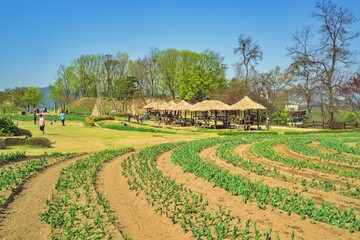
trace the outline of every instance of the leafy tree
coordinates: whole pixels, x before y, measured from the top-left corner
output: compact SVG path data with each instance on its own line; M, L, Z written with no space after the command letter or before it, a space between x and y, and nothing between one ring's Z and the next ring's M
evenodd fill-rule
M43 95L41 89L36 87L30 87L26 88L24 95L22 98L23 103L25 107L29 110L29 107L33 107L34 108L43 102Z
M8 102L12 103L16 108L21 107L25 107L25 106L23 102L22 97L25 93L26 89L25 87L15 87L14 89L10 89L6 90L10 92L8 92Z
M99 55L82 55L81 57L76 59L72 61L73 70L76 80L73 87L74 91L78 98L87 97L97 97L98 95L99 76L101 67L101 59Z
M132 98L136 95L137 91L136 85L137 83L137 79L133 76L127 76L127 77L115 80L115 92L114 94L116 98L124 101L128 100Z
M50 95L51 99L55 102L56 109L58 105L59 104L62 109L65 109L65 106L72 102L75 98L72 86L75 85L75 80L74 67L72 66L68 66L60 65L56 75L56 80L54 84L50 84Z
M179 62L179 53L177 50L173 49L168 49L159 52L156 57L156 63L157 61L160 77L160 88L164 94L168 94L173 98L171 99L175 99L180 84L176 75Z

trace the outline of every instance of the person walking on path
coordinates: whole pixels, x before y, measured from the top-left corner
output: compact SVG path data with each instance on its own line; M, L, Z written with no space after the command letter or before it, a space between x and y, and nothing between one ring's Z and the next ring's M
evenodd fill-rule
M39 124L40 130L44 136L45 132L44 130L45 128L45 122L44 118L42 114L40 114L39 117L40 117L39 120Z
M65 126L65 114L63 110L60 115L61 123L62 121L62 126Z
M35 110L34 108L33 121L34 119L34 124L36 124L37 118L36 108Z

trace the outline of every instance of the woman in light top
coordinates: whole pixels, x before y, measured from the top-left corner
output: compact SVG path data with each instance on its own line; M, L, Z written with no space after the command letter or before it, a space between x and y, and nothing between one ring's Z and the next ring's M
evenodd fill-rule
M42 114L40 114L39 117L40 117L39 120L39 124L40 130L44 136L45 132L44 130L45 128L45 122L44 118Z

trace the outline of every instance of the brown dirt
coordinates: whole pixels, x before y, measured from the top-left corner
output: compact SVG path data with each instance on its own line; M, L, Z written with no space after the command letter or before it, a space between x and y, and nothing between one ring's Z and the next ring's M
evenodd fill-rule
M55 185L60 173L61 169L75 162L77 158L73 158L55 164L49 167L35 175L26 182L19 194L15 195L14 199L1 214L0 227L0 239L8 240L11 239L50 239L50 229L48 225L40 222L38 214L46 209L44 201L51 193L52 189L54 189Z
M358 148L357 142L347 142L346 144L351 147L356 148Z
M273 211L270 209L260 210L256 204L257 203L244 204L241 197L237 196L232 196L224 190L218 187L213 187L212 183L206 182L190 173L183 173L181 166L175 166L170 162L171 152L167 152L158 157L158 169L163 172L165 176L171 176L171 178L176 180L177 183L183 184L194 192L203 194L204 200L208 200L210 205L215 207L220 204L227 210L230 210L233 216L238 216L245 220L250 218L253 220L258 222L258 227L263 231L272 226L274 236L276 236L277 231L281 239L289 239L293 229L294 231L296 239L360 239L360 233L350 234L348 230L344 229L340 229L323 223L312 224L309 220L300 220L300 218L297 214L288 215L277 210Z
M169 220L165 215L157 214L153 208L148 205L144 195L130 190L125 177L121 173L121 164L125 157L121 156L110 162L105 165L98 175L98 179L97 184L104 197L110 204L111 209L118 218L117 220L120 230L125 233L133 239L192 239L190 233L185 234L179 225L173 225L170 218Z
M303 186L301 186L300 182L296 183L281 181L283 180L276 179L270 176L261 176L255 173L250 172L234 166L221 160L215 156L216 146L202 150L198 155L205 161L211 162L220 168L225 169L231 172L231 173L238 174L249 180L260 182L266 184L270 187L276 187L280 186L285 189L289 190L291 192L293 191L298 192L305 197L312 197L317 204L320 204L322 199L325 199L325 201L330 202L338 206L346 208L350 205L359 206L355 208L357 212L360 212L360 200L354 199L346 196L340 195L334 192L325 192L320 190L309 188L307 192L302 192Z
M295 169L284 164L276 162L263 158L253 155L249 150L252 144L239 145L240 146L234 150L244 158L248 160L255 161L266 165L270 167L276 167L279 171L285 175L290 175L290 176L294 175L294 177L302 177L308 179L306 180L310 180L313 178L318 179L322 179L323 181L328 180L332 181L334 184L345 187L346 185L346 181L350 181L352 185L356 186L360 186L360 180L351 179L335 175L319 172L309 169ZM279 144L274 147L275 151L281 154L286 157L287 156L295 158L302 160L306 160L297 154L294 154L288 151L284 144Z

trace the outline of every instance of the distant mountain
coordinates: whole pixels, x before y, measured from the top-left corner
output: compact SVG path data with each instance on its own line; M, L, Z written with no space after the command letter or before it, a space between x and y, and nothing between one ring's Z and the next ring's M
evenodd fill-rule
M54 103L50 98L50 88L48 87L44 87L46 88L40 88L43 94L44 100L45 101L41 104L41 108L42 107L49 109L53 109L54 107Z

